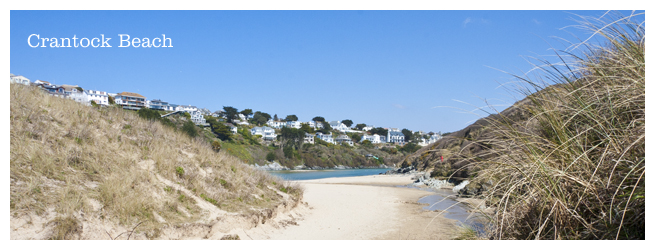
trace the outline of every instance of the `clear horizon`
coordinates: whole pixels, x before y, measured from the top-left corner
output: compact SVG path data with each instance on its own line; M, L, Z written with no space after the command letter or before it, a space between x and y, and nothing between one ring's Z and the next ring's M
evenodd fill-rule
M568 26L575 25L576 15L599 17L606 11L256 11L12 11L10 15L10 73L59 84L79 85L83 88L117 93L125 91L138 93L149 99L160 99L177 105L191 105L216 111L225 106L264 112L283 118L292 114L297 115L300 121L308 121L319 115L330 121L350 119L354 122L381 127L440 132L454 132L487 115L476 108L487 106L486 100L500 111L523 98L498 87L513 80L505 71L520 75L533 68L524 57L535 57L553 60L553 49L566 49L569 44L565 40L575 43L590 36L587 32ZM31 47L27 40L31 34L39 34L41 38L80 38L109 37L112 48L67 48ZM119 34L129 34L131 38L169 38L173 47L147 48L119 47Z

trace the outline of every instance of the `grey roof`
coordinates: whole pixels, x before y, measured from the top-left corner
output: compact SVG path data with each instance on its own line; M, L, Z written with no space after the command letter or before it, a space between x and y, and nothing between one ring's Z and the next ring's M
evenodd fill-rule
M404 138L404 134L402 132L394 131L389 130L389 136L403 136Z

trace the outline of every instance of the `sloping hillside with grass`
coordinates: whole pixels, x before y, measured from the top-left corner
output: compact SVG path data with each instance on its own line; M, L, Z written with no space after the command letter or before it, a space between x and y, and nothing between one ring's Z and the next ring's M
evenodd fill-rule
M293 207L302 197L302 190L265 173L251 168L238 159L224 152L216 153L205 140L198 138L193 139L186 134L156 120L143 119L133 112L114 107L103 108L86 106L70 100L50 96L35 88L10 83L10 199L11 239L128 239L167 239L220 237L236 226L249 227L271 218L278 210Z
M558 52L557 57L560 61L554 63L544 60L537 62L539 73L531 77L515 76L521 84L515 88L528 98L502 112L486 118L419 151L402 164L406 167L412 166L433 171L433 176L462 180L468 178L471 182L466 193L484 199L487 207L495 208L495 213L487 214L492 224L488 237L496 239L645 239L645 23L636 21L644 12L626 16L607 14L600 18L581 17L580 26L588 30L602 41L601 45L584 43L572 45L579 50Z

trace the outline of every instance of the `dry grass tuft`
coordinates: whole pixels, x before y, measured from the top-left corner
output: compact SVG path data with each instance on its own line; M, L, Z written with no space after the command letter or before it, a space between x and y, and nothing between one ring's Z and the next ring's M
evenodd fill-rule
M488 187L485 196L487 204L496 208L496 213L489 215L493 222L492 237L498 239L645 239L645 28L643 23L634 23L635 17L645 13L635 13L628 17L618 16L608 20L609 14L599 19L582 17L581 26L589 29L607 42L602 46L591 46L586 41L576 46L578 54L566 52L559 53L560 63L541 61L540 72L534 79L516 76L524 85L519 87L533 104L522 106L531 116L526 123L513 123L510 118L500 115L488 126L495 131L495 139L485 142L492 145L491 158L472 163L467 167L481 169L475 181ZM526 89L537 90L536 94Z

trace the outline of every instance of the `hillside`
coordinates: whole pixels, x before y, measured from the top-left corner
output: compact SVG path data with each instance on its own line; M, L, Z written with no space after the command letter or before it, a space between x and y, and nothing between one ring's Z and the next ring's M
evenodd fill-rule
M494 212L485 214L491 221L487 237L497 239L645 239L645 23L636 21L644 12L625 16L609 13L600 18L580 17L579 25L606 41L600 45L582 43L571 47L579 50L556 52L560 61L552 63L542 59L535 75L515 76L520 85L515 88L527 97L504 111L479 120L475 123L442 139L410 156L401 165L406 168L413 167L431 172L432 176L459 182L464 180L471 181L460 194L485 199L485 207L491 207Z
M114 107L100 108L82 105L71 100L49 96L32 87L10 84L10 203L11 239L107 239L111 238L154 239L218 238L232 230L234 226L251 227L274 216L278 211L294 207L302 199L302 190L245 164L238 159L224 152L216 153L204 139L195 139L160 122L140 118L137 114Z

